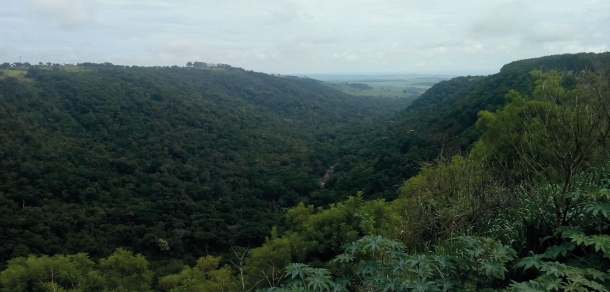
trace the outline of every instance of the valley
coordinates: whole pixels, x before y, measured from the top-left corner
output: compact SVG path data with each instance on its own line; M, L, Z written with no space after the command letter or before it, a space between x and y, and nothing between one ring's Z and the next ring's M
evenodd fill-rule
M369 96L393 98L405 98L414 99L438 82L449 79L455 76L435 75L399 74L359 75L325 75L321 74L317 75L313 74L311 78L317 79L325 82L327 85L344 93L356 96Z
M610 53L585 53L548 56L511 62L490 76L318 76L300 77L263 74L238 68L146 67L88 63L54 68L39 66L2 69L0 77L0 277L0 283L5 291L31 291L48 287L77 291L326 291L356 291L365 290L476 291L487 289L513 291L574 285L583 289L606 291L608 284L608 215L608 142L610 130ZM61 269L60 277L50 273Z

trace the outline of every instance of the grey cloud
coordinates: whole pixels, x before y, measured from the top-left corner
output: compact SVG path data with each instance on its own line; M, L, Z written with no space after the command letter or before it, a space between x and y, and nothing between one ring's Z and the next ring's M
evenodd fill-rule
M93 20L94 7L96 3L95 0L27 0L28 6L40 19L54 23L63 29L71 29L90 24Z
M533 26L524 36L524 39L530 42L535 43L541 43L556 42L565 41L573 39L575 32L574 28L570 26L561 24L553 23L544 23Z
M182 64L177 60L194 61L201 61L217 63L228 63L234 65L238 62L242 62L246 59L256 57L252 55L250 48L236 45L232 46L203 43L199 43L188 41L170 41L164 45L161 51L154 54L162 60L170 62L174 61Z
M340 53L336 53L332 55L332 58L335 59L347 61L356 61L360 59L360 56L350 52L344 52Z
M227 51L215 45L205 44L199 44L188 41L173 41L167 43L163 48L164 52L169 54L186 58L191 58L198 59L208 57L219 57L222 53Z
M327 34L322 32L319 34L315 34L304 37L303 38L304 41L314 44L327 44L334 43L338 42L340 38L339 35L335 34Z
M521 58L586 50L601 50L610 47L609 18L610 1L541 0L537 1L517 0L408 0L268 0L262 1L214 0L6 0L0 8L0 43L4 45L2 59L15 61L22 54L27 61L75 62L102 61L140 65L181 65L194 60L228 64L258 71L280 73L347 72L353 70L376 72L435 70L498 70L504 63Z
M264 15L269 23L273 24L280 23L289 23L297 20L301 18L298 6L294 3L287 2L283 4L278 7L273 8L269 11L264 13ZM308 15L309 19L314 16Z
M5 44L0 43L0 57L5 58L3 57L7 56L7 54L9 50L9 46Z
M301 59L309 58L316 54L316 50L314 45L310 43L293 40L291 41L287 41L280 44L277 48L279 58L303 58Z
M477 38L487 38L491 37L500 38L522 33L529 29L530 22L528 5L526 3L519 1L513 1L511 2L502 2L494 5L476 18L472 23L470 29L471 35Z
M312 31L305 34L300 34L295 36L285 37L276 47L278 58L314 58L322 51L324 51L324 47L329 45L336 44L340 39L339 35L322 31Z

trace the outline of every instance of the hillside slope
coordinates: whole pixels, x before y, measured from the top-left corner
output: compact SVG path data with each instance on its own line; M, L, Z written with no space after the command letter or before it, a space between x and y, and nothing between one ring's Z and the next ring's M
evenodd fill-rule
M409 106L400 112L390 121L379 125L360 135L360 141L370 141L363 145L355 145L360 149L354 150L347 141L343 150L344 158L337 167L333 178L326 184L329 190L340 193L346 190L352 193L361 189L368 198L396 198L403 181L418 173L422 163L436 158L440 155L449 156L459 153L465 153L481 134L475 127L478 112L485 110L493 112L503 107L508 101L505 97L509 90L513 89L530 96L535 86L534 79L529 73L533 70L579 71L610 63L610 53L597 54L589 53L575 54L555 55L512 62L502 67L499 73L487 76L471 76L459 77L436 84L418 98Z
M231 246L257 246L282 214L282 209L301 201L323 205L340 198L310 198L311 192L319 188L318 181L337 158L337 133L353 131L365 125L378 124L404 105L405 100L352 97L331 89L314 80L277 77L238 69L128 68L117 66L89 66L70 71L30 68L25 78L5 78L0 81L0 176L0 261L30 253L56 254L82 251L94 256L107 255L118 246L126 246L155 258L196 258L208 252L226 251ZM169 243L169 251L160 250L159 242Z

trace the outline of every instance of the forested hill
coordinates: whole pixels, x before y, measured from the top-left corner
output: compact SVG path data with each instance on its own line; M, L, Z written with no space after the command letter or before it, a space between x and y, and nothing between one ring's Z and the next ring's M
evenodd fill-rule
M3 289L13 291L91 283L101 290L145 291L219 288L224 291L312 289L318 291L358 289L450 291L464 289L554 290L571 285L581 290L607 291L610 243L608 231L610 209L608 153L610 126L609 53L552 56L509 63L495 75L460 77L437 84L409 106L407 100L348 96L310 79L274 76L232 68L145 68L87 64L66 68L30 68L27 72L9 69L0 74L0 266ZM320 187L320 178L329 179Z
M553 70L561 72L568 71L578 72L584 70L592 70L610 61L610 53L597 54L591 53L580 53L549 56L515 61L503 66L498 73L484 77L480 76L474 76L460 77L439 83L425 93L397 117L396 126L392 136L399 137L397 141L402 152L409 152L413 143L433 146L436 150L443 147L448 151L456 151L465 152L475 140L479 138L481 133L476 130L474 126L477 120L479 111L484 110L493 112L503 107L509 101L505 96L509 90L514 89L530 96L535 88L534 77L529 73L534 70L540 70L547 72ZM412 129L416 130L409 135L402 135Z
M469 76L459 77L437 83L389 121L362 135L361 139L369 141L368 145L357 151L347 151L342 163L337 166L335 175L327 182L327 187L331 189L357 191L362 190L366 196L377 198L395 198L398 194L403 181L418 173L422 163L433 160L440 155L448 156L467 153L473 142L480 138L481 132L474 127L480 111L485 110L493 112L501 108L510 101L504 96L512 89L531 96L535 87L535 78L529 73L533 70L552 71L571 71L592 70L601 65L610 63L610 53L595 54L591 53L556 55L512 62L502 67L499 73L487 76ZM570 82L570 78L565 78L563 82Z
M31 67L24 77L0 77L0 252L0 262L22 255L86 252L95 257L109 255L116 247L125 246L158 261L166 259L194 259L210 252L226 251L231 246L258 246L283 214L283 209L299 202L321 205L343 199L330 194L311 196L319 188L318 181L339 158L337 148L338 135L361 132L386 121L410 101L403 99L370 98L348 96L310 79L273 76L234 68L154 68L88 65L58 69ZM159 250L159 243L168 243L169 250Z
M536 83L530 73L533 69L573 71L590 68L609 61L610 53L553 56L514 62L505 66L495 75L460 77L437 84L407 107L410 100L348 96L311 79L275 76L232 68L152 68L86 64L64 68L32 67L27 71L4 70L0 80L0 242L0 266L8 259L29 254L66 254L86 251L93 259L108 256L119 246L144 255L157 267L169 266L174 259L192 264L199 256L225 253L232 247L259 247L275 224L281 229L285 211L302 201L305 205L326 206L362 191L364 199L381 198L389 200L397 197L405 180L417 174L423 163L443 154L465 153L482 134L474 127L480 110L499 110L509 101L504 97L511 88L530 96ZM326 173L331 174L322 189L319 183ZM572 79L567 76L561 81L568 84Z

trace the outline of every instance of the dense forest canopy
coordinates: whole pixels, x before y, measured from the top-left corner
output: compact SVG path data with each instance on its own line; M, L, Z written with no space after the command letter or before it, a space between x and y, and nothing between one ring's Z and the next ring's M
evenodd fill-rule
M610 53L601 54L583 53L552 56L516 61L506 65L498 73L487 76L469 76L459 77L437 83L418 98L412 104L391 118L390 122L377 125L372 130L359 134L369 141L369 148L358 145L350 147L353 140L342 142L340 147L349 148L343 152L342 161L335 169L335 174L327 184L327 188L348 189L351 195L358 191L363 191L365 197L390 199L398 197L400 187L405 180L418 173L423 163L437 158L440 154L447 156L466 153L483 132L475 126L480 110L495 111L502 108L508 101L505 96L509 90L513 89L526 94L533 94L535 78L528 74L533 70L550 70L567 71L592 70L601 64L610 63Z
M339 93L312 79L278 77L232 68L195 69L191 68L150 68L84 64L79 68L56 69L31 67L24 78L5 78L0 81L0 120L2 124L0 189L3 220L1 256L3 260L31 253L53 254L80 251L96 256L106 255L119 246L128 246L137 252L167 258L198 257L208 252L226 251L230 245L257 246L283 213L283 209L299 202L321 206L344 198L314 193L327 169L338 162L337 136L346 135L385 121L410 100L355 97ZM159 252L157 244L162 238L172 247L166 252Z
M610 267L608 137L610 130L610 53L551 56L509 63L495 75L459 77L436 84L415 101L345 95L311 79L279 77L232 68L128 68L117 66L83 66L70 70L31 67L25 75L0 79L0 122L3 128L0 152L1 261L6 268L0 275L0 282L7 291L67 289L73 291L355 291L476 291L487 289L513 291L608 291Z

